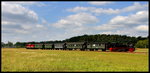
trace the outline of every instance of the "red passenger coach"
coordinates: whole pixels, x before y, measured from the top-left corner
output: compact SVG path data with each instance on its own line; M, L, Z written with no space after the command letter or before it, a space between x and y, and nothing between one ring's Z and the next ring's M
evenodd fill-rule
M30 48L30 44L27 44L26 47L28 50Z
M26 47L28 49L34 48L35 45L31 44L27 44Z
M34 45L32 44L29 46L32 48L34 48Z

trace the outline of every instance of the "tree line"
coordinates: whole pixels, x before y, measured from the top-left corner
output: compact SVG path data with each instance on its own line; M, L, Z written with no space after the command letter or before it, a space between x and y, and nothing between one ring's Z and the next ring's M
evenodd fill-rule
M147 37L140 37L142 36L137 37L122 35L111 35L107 34L109 35L104 34L88 35L86 34L84 35L71 37L71 38L63 40L47 41L43 41L37 42L33 41L27 42L16 42L14 45L12 42L8 41L8 43L5 43L1 42L1 46L3 47L7 47L5 48L10 47L21 48L25 48L25 45L31 43L29 44L42 43L55 43L70 42L95 42L108 43L106 42L115 43L129 43L133 44L136 48L149 48L149 43L148 45L149 41L149 36Z

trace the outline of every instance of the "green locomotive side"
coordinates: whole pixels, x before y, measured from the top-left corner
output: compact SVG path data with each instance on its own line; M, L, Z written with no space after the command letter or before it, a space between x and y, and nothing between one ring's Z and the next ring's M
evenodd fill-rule
M74 42L70 43L67 43L67 48L78 49L83 47L81 46L85 43L81 42L77 43L78 42L72 43Z
M39 49L43 48L43 44L33 44L35 45L34 48L38 48Z
M87 48L90 49L104 49L105 48L105 44L101 43L91 43L87 45Z
M63 48L64 43L55 43L54 45L56 46L54 47L55 49L58 48L60 49Z
M69 44L68 43L67 48L82 48L82 44Z
M52 48L52 44L44 44L44 47L47 48Z

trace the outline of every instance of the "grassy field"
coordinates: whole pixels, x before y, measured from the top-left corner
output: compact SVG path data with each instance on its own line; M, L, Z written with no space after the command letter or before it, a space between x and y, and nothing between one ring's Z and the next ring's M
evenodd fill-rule
M103 72L105 71L110 72L115 71L115 72L119 71L120 72L124 71L127 72L132 71L130 72L137 71L149 71L149 55L148 49L136 49L138 50L134 51L138 53L114 52L110 52L92 51L72 51L54 50L35 50L20 48L19 49L13 48L3 48L1 51L2 54L1 59L2 59L1 66L2 72L6 72L6 71L10 72L14 71L25 72L34 72L38 71L43 72L47 71L50 72L69 72L82 72L87 71L85 72L92 71L99 71ZM146 53L141 53L144 52Z

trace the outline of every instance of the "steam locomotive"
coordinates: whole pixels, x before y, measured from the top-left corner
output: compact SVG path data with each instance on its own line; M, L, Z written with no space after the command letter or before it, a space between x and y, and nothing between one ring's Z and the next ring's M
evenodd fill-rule
M40 44L36 43L38 44L26 44L26 48L29 49L40 49L55 50L74 50L89 51L96 51L100 50L105 51L107 50L112 51L123 52L127 52L127 51L131 52L135 51L135 49L132 44L115 43L106 43L92 42L66 42L64 43L52 43L48 44L44 43L46 44L42 43L44 44L38 43Z

